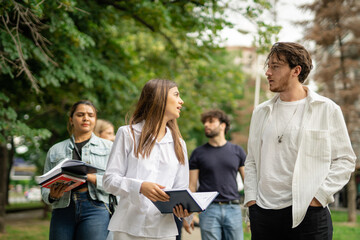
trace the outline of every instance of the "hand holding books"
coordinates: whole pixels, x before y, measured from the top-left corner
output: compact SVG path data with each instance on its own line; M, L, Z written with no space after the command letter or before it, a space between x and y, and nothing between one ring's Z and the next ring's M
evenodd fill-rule
M184 208L189 212L201 212L205 210L215 198L218 194L218 192L197 192L193 193L188 189L168 189L164 190L166 194L170 196L170 200L165 202L159 201L153 201L153 203L159 210L162 214L169 213L173 213L173 208L180 205Z
M169 201L170 197L161 189L164 189L165 187L155 183L151 182L144 182L141 184L140 193L142 194L150 200L153 201L162 201L164 202Z
M165 187L161 185L151 182L143 182L140 189L140 193L142 193L142 194L153 202L168 202L170 201L170 197L165 191L161 190L165 188ZM177 216L180 220L180 218L184 218L190 216L190 214L186 208L185 210L181 204L177 204L179 205L174 205L172 211L176 217Z
M96 184L96 175L91 173L89 173L85 176L87 177L86 181L93 183L95 186Z
M50 199L52 201L56 201L60 199L63 195L65 191L71 184L68 183L70 182L57 182L53 184L52 184L50 188L49 200Z
M174 209L173 207L173 212L175 216L179 218L180 222L181 220L181 218L185 218L190 216L191 215L188 211L188 210L183 208L182 204L177 204L179 205L175 205Z
M60 188L65 188L65 192L69 191L74 188L88 181L96 185L96 176L95 174L99 169L83 162L78 160L66 159L60 163L48 172L38 177L39 184L43 187L53 189L50 193L50 197L54 198L59 195L63 195L64 194L59 192ZM57 190L55 194L55 189Z

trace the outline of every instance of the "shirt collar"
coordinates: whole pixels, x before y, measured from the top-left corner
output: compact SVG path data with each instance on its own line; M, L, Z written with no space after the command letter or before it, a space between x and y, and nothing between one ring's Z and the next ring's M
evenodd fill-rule
M169 129L166 125L166 132L164 137L162 138L160 142L155 142L158 143L164 143L173 142L173 140L170 128ZM133 130L138 134L141 134L142 129L145 123L145 121L142 121L136 124L132 125Z
M318 102L325 102L327 101L326 98L320 95L308 88L309 87L303 86L307 89L308 95L308 100L310 104L312 104Z
M309 88L307 86L303 86L307 91L307 99L308 103L312 105L313 104L317 102L326 102L325 98L322 96L313 91ZM268 101L264 102L264 104L262 104L258 107L268 108L271 111L275 103L278 99L280 94L278 93L277 93Z
M96 146L100 144L100 139L101 138L97 137L93 132L89 141L89 144L94 145ZM72 148L74 148L75 138L74 140L74 135L72 135L71 138L71 144L70 144Z

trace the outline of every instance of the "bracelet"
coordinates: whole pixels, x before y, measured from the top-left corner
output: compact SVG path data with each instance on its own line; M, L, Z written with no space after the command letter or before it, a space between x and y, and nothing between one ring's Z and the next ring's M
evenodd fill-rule
M58 198L54 198L49 195L49 200L53 201L51 202L57 201L60 199Z

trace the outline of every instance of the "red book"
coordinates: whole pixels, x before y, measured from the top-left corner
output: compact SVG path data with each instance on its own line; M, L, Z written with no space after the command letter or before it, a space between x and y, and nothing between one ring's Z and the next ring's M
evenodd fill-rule
M89 173L95 173L103 170L98 168L97 168L79 160L66 159L57 165L52 169L46 173L40 176L37 176L37 180L42 187L50 188L54 184L66 183L70 186L64 191L68 191L86 182L88 172Z
M44 182L41 186L47 188L51 188L51 186L58 184L67 184L68 186L65 190L65 192L69 191L72 189L85 183L87 181L83 178L81 178L73 176L66 174L61 174L56 177L51 179L48 181Z

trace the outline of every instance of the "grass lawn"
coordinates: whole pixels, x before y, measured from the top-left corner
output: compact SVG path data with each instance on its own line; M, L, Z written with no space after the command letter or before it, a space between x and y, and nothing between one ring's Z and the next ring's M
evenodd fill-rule
M357 220L356 224L353 224L347 223L347 213L345 212L340 212L332 211L333 227L334 227L333 240L359 240L360 238L360 215L357 216Z
M0 240L47 240L49 232L49 219L44 220L38 219L27 219L23 220L20 220L8 222L6 228L7 234L0 234ZM360 240L360 215L358 215L357 222L356 224L351 224L347 223L347 212L332 211L332 216L334 228L334 233L333 240ZM244 236L244 240L251 240L251 234L245 231Z
M7 234L0 234L0 239L3 240L47 240L49 237L49 220L30 219L32 220L29 220L19 221L8 223L7 222L6 229Z

